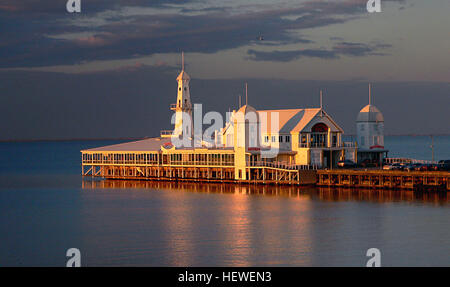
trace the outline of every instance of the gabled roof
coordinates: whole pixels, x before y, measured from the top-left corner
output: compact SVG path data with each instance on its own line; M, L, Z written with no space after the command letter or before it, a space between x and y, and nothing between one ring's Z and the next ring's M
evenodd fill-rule
M321 116L320 115L321 108L308 108L304 109L292 109L270 110L259 110L258 112L261 124L263 128L264 122L266 122L266 132L270 133L272 130L272 119L278 112L278 127L274 127L274 132L279 133L296 133L304 131L311 128L310 124L317 116ZM326 122L326 124L334 126L334 130L338 130L342 132L344 131L332 120L330 116L323 111L323 116L324 118L320 120ZM264 113L266 118L264 120Z
M115 152L115 151L119 152L128 151L159 151L162 145L163 145L167 142L170 142L170 138L161 138L150 138L136 141L117 144L106 146L95 148L84 150L81 152L98 152L111 151Z

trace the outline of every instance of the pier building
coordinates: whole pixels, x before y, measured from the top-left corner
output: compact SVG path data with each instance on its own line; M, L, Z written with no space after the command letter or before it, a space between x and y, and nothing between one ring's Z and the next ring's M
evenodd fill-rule
M257 110L247 103L232 112L224 126L214 130L212 139L202 138L198 139L194 126L195 110L191 102L189 85L190 77L184 69L184 54L182 68L177 78L178 87L176 103L169 107L175 114L174 129L170 131L162 131L159 137L95 148L82 150L82 174L107 178L194 181L245 182L287 184L315 184L317 180L316 169L333 169L339 160L348 159L355 161L370 157L376 150L377 160L381 159L380 154L385 151L383 145L383 118L381 112L369 103L359 114L357 124L359 148L356 142L343 142L343 130L321 105L316 108L301 108L270 110Z

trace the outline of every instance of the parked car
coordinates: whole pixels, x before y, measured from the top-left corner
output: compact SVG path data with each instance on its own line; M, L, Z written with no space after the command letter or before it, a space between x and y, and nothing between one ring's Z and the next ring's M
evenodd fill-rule
M383 170L392 170L393 168L392 169L393 165L391 164L387 164L383 165Z
M438 169L438 166L435 164L423 164L416 170L423 171L434 171Z
M395 163L394 165L393 163L394 170L403 170L405 166L405 164L401 163Z
M422 165L423 164L417 163L411 163L413 164L406 165L403 170L410 171L412 171L419 170Z
M356 163L350 160L341 160L337 163L338 167L348 168L352 168L356 167Z
M413 171L420 166L420 163L412 163L405 165L403 168L403 170L409 171Z
M401 164L399 163L392 163L394 164L384 165L383 168L385 170L402 170L403 168Z
M450 171L450 160L440 160L438 163L439 170L444 171Z
M439 169L439 165L437 164L431 164L431 170L434 171L438 171Z
M424 165L425 164L420 163L416 163L414 164L413 164L415 172L416 171L420 171L421 169Z

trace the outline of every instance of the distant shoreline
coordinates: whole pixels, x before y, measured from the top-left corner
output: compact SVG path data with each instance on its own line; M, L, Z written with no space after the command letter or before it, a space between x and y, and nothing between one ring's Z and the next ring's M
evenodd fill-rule
M26 142L58 142L81 141L120 141L122 140L133 141L151 138L150 135L146 137L130 137L108 138L79 138L57 139L44 139L46 138L38 139L8 139L0 140L0 143ZM444 133L440 134L387 134L384 136L406 137L404 136L415 137L419 137L442 136L450 136L450 133ZM345 137L354 137L357 135L351 134L346 134Z
M79 141L108 141L129 140L139 140L149 138L149 137L123 137L119 138L79 138L59 139L10 139L0 140L0 143L19 142L58 142Z

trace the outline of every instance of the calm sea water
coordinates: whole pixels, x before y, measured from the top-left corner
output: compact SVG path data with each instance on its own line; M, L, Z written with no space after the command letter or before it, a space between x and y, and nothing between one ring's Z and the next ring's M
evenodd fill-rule
M364 266L368 258L364 255L368 248L376 247L381 250L382 266L450 266L450 194L333 189L220 185L178 184L129 181L99 181L80 177L80 149L116 143L104 141L73 142L0 143L0 266L66 266L66 249L74 247L80 249L82 266ZM430 137L386 137L386 146L391 150L390 156L431 159ZM450 137L435 137L435 159L450 159Z

